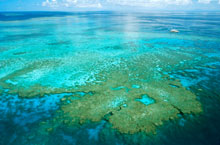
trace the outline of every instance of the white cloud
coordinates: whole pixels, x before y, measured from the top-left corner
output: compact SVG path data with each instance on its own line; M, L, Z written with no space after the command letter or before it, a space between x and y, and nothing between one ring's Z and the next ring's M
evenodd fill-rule
M79 4L75 6L80 7L82 8L84 7L97 8L102 8L102 7L101 3L96 3L94 4Z
M42 6L53 7L87 7L98 8L102 8L103 5L111 6L114 5L128 6L147 7L163 7L169 5L179 5L179 6L183 5L187 5L199 3L208 4L212 1L216 1L215 2L220 4L220 0L180 0L45 0L42 4Z
M54 0L45 0L42 4L42 6L53 7L63 7L61 6L67 7L71 7L71 6L75 7L79 7L83 8L84 7L97 8L101 8L102 6L102 4L98 1L100 0L58 0L60 1Z
M102 5L99 0L64 0L62 1L66 4L68 4L68 6L83 7L88 7L101 8L102 6Z
M119 5L130 6L135 6L150 7L157 6L172 5L187 5L192 3L192 0L107 0L108 3Z
M68 7L72 6L70 5L74 5L79 1L77 0L63 0L63 4L62 2L63 6Z
M42 1L42 6L54 7L58 7L58 3L57 0L47 0L43 2Z
M45 0L47 1L42 2L42 6L47 6L49 2L49 0Z
M208 4L212 1L210 0L198 0L199 3Z

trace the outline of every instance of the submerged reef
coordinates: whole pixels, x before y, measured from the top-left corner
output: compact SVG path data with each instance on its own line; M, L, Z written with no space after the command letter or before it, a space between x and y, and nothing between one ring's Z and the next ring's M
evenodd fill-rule
M197 99L196 95L190 91L189 86L183 78L189 70L199 72L203 67L207 67L214 62L218 62L220 58L202 55L203 52L208 51L211 53L211 50L203 50L202 52L196 48L173 47L172 49L165 47L158 47L158 40L149 40L150 46L153 50L146 49L145 47L138 48L134 43L126 43L127 49L122 49L109 48L103 51L99 49L91 51L77 52L67 54L54 52L51 57L39 56L42 58L33 58L30 62L29 53L25 53L26 56L22 59L18 58L0 60L0 64L6 71L0 71L0 93L4 93L6 89L8 94L16 94L21 98L31 98L49 96L52 94L63 94L58 105L57 109L51 118L46 121L39 122L38 130L40 134L51 134L62 126L70 127L82 125L92 121L97 123L101 121L108 122L115 129L121 133L132 134L140 132L144 132L148 134L155 134L157 127L163 125L163 123L169 120L176 119L187 114L198 114L202 112L202 105ZM149 47L148 42L144 43L144 46ZM191 75L192 80L198 76Z
M167 73L176 70L180 70L193 67L199 65L194 56L184 55L183 53L179 54L171 51L165 50L163 53L146 53L134 57L124 58L120 58L117 64L107 61L102 62L97 62L97 66L103 65L106 63L110 63L110 65L104 69L97 69L100 70L92 75L93 80L89 77L85 84L72 87L53 87L53 84L45 86L39 84L29 85L29 87L25 87L19 86L16 90L16 87L21 83L15 84L11 82L15 80L23 81L22 75L23 76L30 72L36 71L38 65L30 66L6 76L1 79L1 85L6 88L12 90L8 93L18 93L20 97L27 97L42 96L46 94L61 93L68 93L61 98L60 108L56 112L53 118L45 122L39 124L39 130L42 135L43 131L46 134L54 132L58 128L63 125L68 127L81 125L90 122L99 122L102 120L108 121L112 126L115 129L122 133L133 134L139 132L144 132L148 134L155 134L157 126L161 126L165 121L172 120L189 113L197 114L202 112L202 107L195 94L181 84L180 80L173 78ZM51 66L55 69L58 69L54 66L59 66L59 63L49 63L46 60L46 63L42 62L40 69ZM185 60L184 64L180 61L184 59ZM171 57L175 55L179 56L174 58ZM204 57L203 61L207 61Z
M70 102L62 104L61 110L64 116L58 116L57 120L64 118L67 125L78 124L82 124L88 121L92 121L97 122L104 119L110 122L114 128L118 129L121 133L130 133L132 134L141 131L148 133L155 133L156 129L156 126L162 125L164 121L171 119L177 118L179 113L182 115L190 113L198 113L202 112L201 104L196 100L196 96L192 93L183 87L182 88L179 82L180 87L176 88L168 85L174 81L154 81L145 83L141 83L139 89L132 89L128 86L130 82L123 82L123 75L118 74L116 79L114 77L115 83L110 80L100 86L94 85L89 86L89 90L93 92L93 95L87 95L80 99L71 102L71 98L69 98ZM156 101L151 104L147 105L136 100L137 98L141 98L142 94L146 94L150 97ZM119 90L112 90L111 86L119 85L120 82L128 88L128 92L123 88Z

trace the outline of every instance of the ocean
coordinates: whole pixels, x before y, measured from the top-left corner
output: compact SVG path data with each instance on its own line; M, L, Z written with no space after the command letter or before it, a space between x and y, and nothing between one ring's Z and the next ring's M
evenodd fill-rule
M100 11L98 12L0 12L0 145L7 145L187 145L220 145L220 140L220 16L220 12L146 12L140 13ZM180 33L171 33L171 29L176 29Z

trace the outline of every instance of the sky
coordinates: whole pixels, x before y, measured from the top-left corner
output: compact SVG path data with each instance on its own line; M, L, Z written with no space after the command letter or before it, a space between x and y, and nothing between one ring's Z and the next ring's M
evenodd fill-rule
M144 11L171 10L177 11L192 10L207 10L216 11L216 10L220 11L220 0L0 0L0 11L90 11L97 10L95 11L110 10L135 11Z

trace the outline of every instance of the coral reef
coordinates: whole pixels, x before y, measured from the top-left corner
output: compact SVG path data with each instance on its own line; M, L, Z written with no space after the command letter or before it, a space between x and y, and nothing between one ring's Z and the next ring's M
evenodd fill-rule
M62 125L69 126L75 126L91 122L100 122L102 119L108 121L112 126L120 132L133 134L139 132L144 132L149 134L156 133L156 127L162 125L164 121L176 118L180 115L188 114L192 113L196 114L202 112L201 104L197 101L196 96L181 84L180 80L174 78L169 73L178 70L184 70L188 68L194 69L199 64L192 55L187 55L187 50L185 54L164 49L159 52L149 53L145 53L133 56L119 58L116 64L114 59L106 59L102 62L98 61L94 65L96 72L90 70L92 75L89 76L82 85L77 85L70 87L63 86L63 87L56 86L59 82L50 83L46 86L41 77L48 79L44 75L48 76L59 77L60 81L66 81L66 75L72 72L53 72L53 69L57 70L67 65L57 61L47 60L41 62L37 61L24 68L14 72L1 78L0 82L2 87L11 90L7 93L16 93L21 97L25 97L29 98L37 96L43 96L47 94L57 94L66 93L69 95L64 95L61 99L60 108L56 113L54 118L45 123L41 123L40 127L48 133L53 132L58 127ZM29 76L40 76L37 80L30 80ZM208 62L205 58L203 61Z
M159 55L150 56L144 55L134 59L128 63L127 60L122 61L118 67L111 67L111 71L105 70L95 75L97 81L80 86L71 90L73 95L67 96L61 99L60 109L57 112L54 118L44 125L42 126L43 130L53 130L61 125L70 126L76 126L90 122L100 122L101 120L105 120L112 124L112 127L118 130L119 132L133 134L139 132L144 132L148 134L156 133L156 127L162 125L164 121L166 121L178 118L179 115L183 116L192 113L197 114L202 112L202 107L199 101L197 101L196 97L197 96L181 85L180 81L160 72L160 70L168 68L167 65L172 65L173 61L168 58L163 58L167 61L160 62L161 66L160 68L155 61L148 61L147 58L158 60ZM146 104L140 101L145 96L152 100Z
M201 113L202 111L201 104L196 100L196 96L194 94L182 87L180 83L176 81L163 80L159 81L153 81L145 83L141 83L139 89L135 89L128 85L133 83L131 82L125 82L127 75L122 75L118 74L115 78L107 81L101 85L92 85L87 88L94 93L91 95L87 95L81 99L73 101L68 103L64 103L61 108L63 114L58 118L60 119L65 117L69 125L76 124L81 124L85 123L89 121L97 122L103 119L107 120L112 124L114 128L118 129L121 133L136 133L142 131L148 133L155 133L156 129L156 126L162 125L163 121L176 118L178 117L178 114ZM136 100L136 99L141 98L142 94L147 94L156 101L152 104L146 105ZM123 87L119 90L112 90L111 87L114 86L120 86L123 85L128 87L128 92ZM178 88L170 86L170 84L174 83L179 85Z

